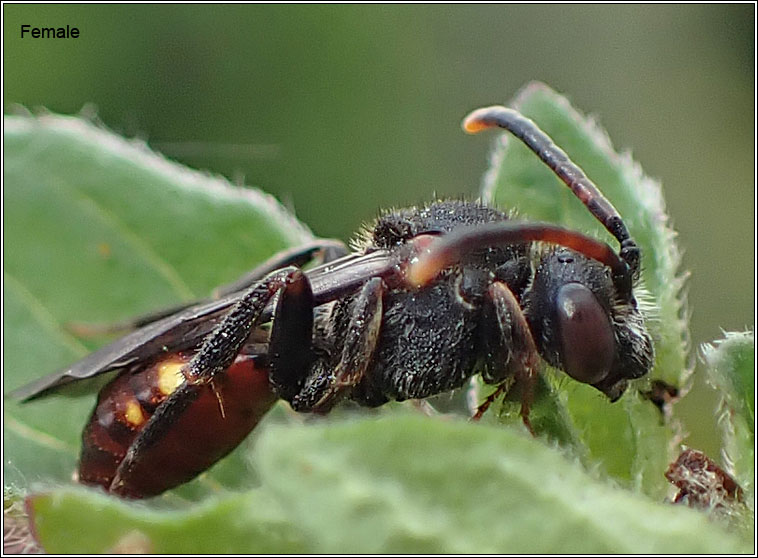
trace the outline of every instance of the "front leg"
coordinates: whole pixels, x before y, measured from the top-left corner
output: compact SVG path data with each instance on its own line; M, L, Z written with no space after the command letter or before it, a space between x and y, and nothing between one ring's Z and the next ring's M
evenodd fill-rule
M518 383L522 389L521 416L526 427L533 433L529 419L529 413L535 385L539 358L535 343L523 312L514 294L505 283L496 281L487 290L487 301L489 314L494 314L496 331L490 337L493 341L493 360L489 363L489 375L484 378L490 383L500 382L498 387L479 407L473 418L478 420L499 395L510 389L514 381ZM491 323L486 327L493 327Z

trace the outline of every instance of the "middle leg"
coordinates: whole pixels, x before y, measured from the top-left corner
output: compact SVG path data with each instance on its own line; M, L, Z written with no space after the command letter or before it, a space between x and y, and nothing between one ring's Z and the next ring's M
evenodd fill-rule
M385 287L382 278L374 278L367 281L352 302L346 327L341 333L344 337L344 341L335 343L331 340L326 344L338 346L339 356L334 358L329 355L316 355L313 349L312 331L313 299L309 289L288 289L283 292L278 303L271 338L269 351L272 367L272 382L281 396L288 401L297 412L326 412L352 387L358 384L372 364L379 336L383 314L382 298Z

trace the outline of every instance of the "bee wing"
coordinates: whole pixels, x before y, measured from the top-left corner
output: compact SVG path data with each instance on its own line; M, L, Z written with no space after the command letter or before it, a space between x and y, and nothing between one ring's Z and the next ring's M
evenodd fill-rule
M158 354L174 352L197 344L215 325L220 317L235 301L239 296L239 292L221 299L196 305L175 314L151 323L124 336L103 347L71 365L52 374L13 390L6 396L26 401L43 395L56 388L66 384L90 378L109 371L125 367L139 360L146 360Z
M47 394L59 387L70 383L88 379L113 370L124 368L138 361L150 359L157 356L199 346L204 338L215 326L228 310L247 290L247 288L227 295L217 300L203 301L145 325L118 339L65 368L14 390L6 395L12 398L27 401ZM394 267L395 261L387 251L378 251L363 255L352 254L307 271L317 304L325 304L357 290L364 282L372 277L389 273ZM273 305L269 305L258 323L267 323L273 314Z

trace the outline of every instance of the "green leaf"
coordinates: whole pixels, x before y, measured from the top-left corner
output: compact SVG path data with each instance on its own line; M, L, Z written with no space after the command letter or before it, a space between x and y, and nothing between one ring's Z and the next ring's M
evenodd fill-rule
M81 489L34 497L30 504L36 519L37 533L48 551L58 553L100 553L123 547L159 553L467 553L699 553L748 551L748 547L691 509L660 504L592 479L578 464L536 440L509 428L399 414L377 420L330 421L317 426L268 427L261 437L252 462L261 475L262 487L239 495L216 498L186 511L155 512ZM89 525L84 537L71 537L84 524Z
M49 553L153 553L196 554L243 553L247 547L258 553L304 553L304 546L296 529L292 528L276 502L268 500L259 492L214 499L186 510L156 510L140 505L131 504L82 488L68 488L34 495L27 500L33 515L37 537ZM80 537L72 537L71 533L81 531L86 525L86 533Z
M3 363L5 392L65 366L107 340L78 338L66 327L69 322L113 322L182 301L207 296L214 286L230 281L280 249L312 238L310 233L269 196L252 189L233 186L221 178L182 167L150 151L141 141L128 141L92 123L79 118L45 114L40 116L5 116L4 121L4 218ZM78 458L80 433L94 404L94 391L83 397L55 396L23 405L7 399L4 406L5 485L25 489L39 481L69 482ZM219 488L213 472L200 481L205 490ZM244 463L236 457L237 471L245 471ZM191 487L183 493L194 498Z
M750 331L725 333L724 338L703 346L703 354L707 370L707 379L720 393L720 415L719 424L722 430L723 450L728 472L733 475L746 493L746 502L754 504L755 426L755 356L754 333Z
M644 390L650 379L658 379L682 387L690 374L688 358L688 329L682 288L685 276L679 272L680 254L675 242L675 234L669 226L660 185L646 176L628 153L617 154L606 134L595 121L578 113L566 99L540 83L531 83L518 94L512 106L537 123L581 167L619 211L642 251L642 286L636 290L641 307L648 312L647 325L654 339L656 360L653 372L636 386ZM672 457L677 434L675 427L665 425L655 407L631 390L617 403L611 404L593 388L569 380L560 372L548 371L553 399L566 409L566 413L555 413L556 420L569 419L573 424L551 428L575 432L588 449L588 461L613 477L657 497L663 497L668 489L662 474ZM519 218L552 222L587 233L614 246L619 245L551 170L518 140L505 133L497 138L491 160L491 167L485 178L482 197L484 201L504 208L517 210Z
M276 425L280 406L256 430L254 451L248 442L197 480L148 502L131 503L68 483L77 458L81 429L94 403L94 396L57 396L23 406L7 400L4 411L5 483L21 490L48 485L27 500L37 534L47 552L292 553L371 552L375 553L662 552L698 553L747 551L742 542L691 510L658 504L671 433L654 407L633 392L613 406L591 389L549 371L541 381L542 405L535 405L533 421L565 447L552 449L514 429L399 414L378 420L342 421L349 409L337 409L323 425L309 427ZM64 325L71 321L112 321L208 293L216 285L230 280L279 249L311 238L307 230L266 196L169 163L136 142L128 142L77 118L47 117L5 117L5 173L4 366L6 391L77 359L102 342L76 337ZM657 502L600 481L604 474L644 488ZM663 351L657 364L675 362L676 351ZM396 413L402 405L387 405L379 413ZM593 472L578 464L577 455ZM657 343L666 341L657 329Z

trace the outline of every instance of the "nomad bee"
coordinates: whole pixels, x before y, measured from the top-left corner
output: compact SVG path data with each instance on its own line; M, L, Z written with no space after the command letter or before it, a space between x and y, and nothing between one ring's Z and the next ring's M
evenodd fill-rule
M276 256L209 300L135 320L134 331L58 373L17 390L14 396L30 400L66 384L116 370L120 372L102 391L84 432L78 480L130 498L153 496L194 478L236 447L278 399L284 399L297 412L327 412L343 398L371 407L393 400L422 399L460 387L476 373L500 392L513 380L525 384L521 415L527 427L531 391L540 358L578 381L589 384L614 401L622 395L629 380L646 375L653 363L653 347L633 291L640 269L640 252L617 211L577 166L533 122L504 106L475 110L463 123L469 133L500 126L518 137L548 165L620 243L618 252L604 243L556 225L510 220L507 214L476 202L438 201L423 207L388 212L361 234L352 253L336 241L320 241ZM315 259L321 264L304 271L299 267ZM493 398L480 407L479 416Z

